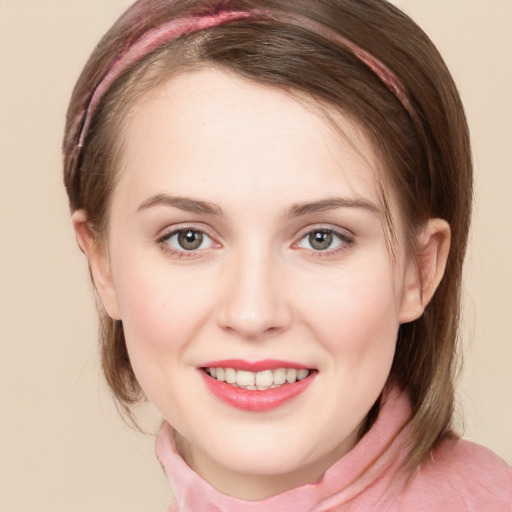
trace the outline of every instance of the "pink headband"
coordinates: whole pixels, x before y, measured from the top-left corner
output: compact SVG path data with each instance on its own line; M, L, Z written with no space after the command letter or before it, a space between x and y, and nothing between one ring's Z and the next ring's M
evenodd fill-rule
M406 94L402 85L396 76L387 66L365 50L326 26L302 16L279 11L250 10L252 11L221 11L215 14L204 16L177 19L164 24L148 32L129 46L114 59L106 73L91 94L89 102L75 119L72 132L76 132L82 124L78 141L78 148L82 148L94 113L101 99L112 84L123 72L158 48L184 35L212 28L230 22L249 18L264 19L287 23L291 23L323 36L347 48L377 76L399 100L406 109L410 111L410 105Z

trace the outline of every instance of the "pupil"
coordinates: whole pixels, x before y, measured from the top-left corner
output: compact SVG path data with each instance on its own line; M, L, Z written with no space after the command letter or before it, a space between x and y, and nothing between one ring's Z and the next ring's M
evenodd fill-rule
M201 246L203 239L202 233L195 231L189 230L187 231L182 231L179 235L178 239L180 246L184 249L189 250L193 250L197 249Z
M332 243L333 236L332 233L320 231L310 234L310 244L314 250L324 250L329 248Z

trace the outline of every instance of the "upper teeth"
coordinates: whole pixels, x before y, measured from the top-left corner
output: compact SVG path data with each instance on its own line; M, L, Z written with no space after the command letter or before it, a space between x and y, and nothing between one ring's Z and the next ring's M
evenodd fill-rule
M209 375L217 380L248 389L255 390L264 390L277 387L287 383L292 383L305 379L309 374L309 370L303 369L289 369L281 368L273 370L268 370L257 372L253 372L241 370L236 370L232 368L207 368L206 370Z

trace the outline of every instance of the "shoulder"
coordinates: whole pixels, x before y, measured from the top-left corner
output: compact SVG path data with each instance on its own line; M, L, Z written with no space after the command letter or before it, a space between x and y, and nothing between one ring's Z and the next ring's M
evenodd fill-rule
M415 501L424 499L424 503L438 503L445 511L476 510L483 512L503 512L512 511L512 469L500 458L487 448L468 441L455 438L447 438L435 449L430 460L420 466L417 473L411 481L406 494ZM430 510L426 508L420 510Z

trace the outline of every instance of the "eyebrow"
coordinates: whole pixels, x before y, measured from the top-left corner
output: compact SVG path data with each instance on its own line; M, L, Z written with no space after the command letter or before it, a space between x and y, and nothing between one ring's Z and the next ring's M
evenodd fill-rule
M222 215L222 211L220 207L213 203L194 199L186 197L181 197L164 194L157 194L152 196L146 200L138 207L138 211L146 210L156 206L168 206L177 208L187 212L203 214Z
M311 202L301 203L296 203L287 209L285 216L289 218L294 218L312 213L325 211L340 208L358 208L365 209L375 214L380 215L381 211L374 203L363 199L353 199L336 197ZM178 208L184 211L201 214L218 215L223 215L222 209L214 203L193 199L188 197L174 196L163 194L156 194L147 199L138 207L138 211L146 210L156 206L168 206Z
M312 202L293 204L287 211L286 216L292 218L312 213L325 211L340 208L359 208L367 210L377 215L381 214L380 208L375 204L369 201L362 199L358 199L334 197Z

